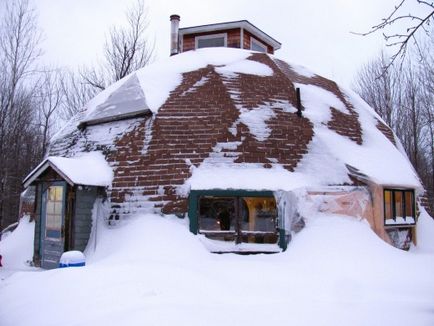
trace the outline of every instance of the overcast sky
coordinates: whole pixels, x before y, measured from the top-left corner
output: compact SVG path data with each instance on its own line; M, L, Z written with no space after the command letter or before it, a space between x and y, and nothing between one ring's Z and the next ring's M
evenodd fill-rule
M181 16L180 27L184 27L221 22L246 19L282 43L282 48L276 52L276 56L287 61L303 65L322 75L332 79L349 87L354 76L361 65L376 56L384 46L384 42L380 34L364 37L353 35L351 31L359 32L366 31L389 13L398 0L305 0L301 1L289 0L210 0L206 1L180 0L145 0L149 10L149 36L155 43L156 61L169 57L169 47L170 27L169 16L176 13ZM101 55L105 38L112 24L125 24L125 11L136 0L33 0L39 16L40 26L45 36L43 44L45 61L54 65L76 67L83 64L94 64Z

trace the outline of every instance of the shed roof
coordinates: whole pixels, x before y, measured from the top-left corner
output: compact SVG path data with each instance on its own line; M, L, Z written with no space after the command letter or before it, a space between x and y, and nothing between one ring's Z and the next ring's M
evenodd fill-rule
M72 186L76 185L97 186L108 186L111 184L113 177L113 171L105 160L103 155L99 152L92 152L88 153L84 153L79 156L68 158L64 157L50 156L44 160L24 179L23 183L24 187L28 187L30 185L49 168L51 168L57 172L66 182Z

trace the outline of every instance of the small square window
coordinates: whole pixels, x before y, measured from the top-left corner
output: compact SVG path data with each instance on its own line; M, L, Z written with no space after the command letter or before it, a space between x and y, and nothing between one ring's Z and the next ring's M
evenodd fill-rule
M384 217L386 226L399 225L413 225L416 223L415 210L414 190L388 189L384 189Z

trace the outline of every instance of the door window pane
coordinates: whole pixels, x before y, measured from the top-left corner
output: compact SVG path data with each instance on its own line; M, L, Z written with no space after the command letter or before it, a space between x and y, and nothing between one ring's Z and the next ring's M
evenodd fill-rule
M45 210L45 238L54 238L56 239L61 238L62 218L63 202L63 186L52 186L47 189L47 200Z

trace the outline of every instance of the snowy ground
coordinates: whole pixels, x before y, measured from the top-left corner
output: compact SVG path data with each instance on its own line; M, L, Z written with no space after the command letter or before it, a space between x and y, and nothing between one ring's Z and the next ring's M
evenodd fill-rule
M208 253L197 237L188 232L186 220L150 215L136 217L117 229L107 230L103 224L99 224L97 247L88 248L88 266L44 271L27 267L21 262L31 257L31 232L33 224L22 221L18 229L0 243L0 251L18 271L11 275L0 274L0 326L37 325L255 325L434 325L434 255L421 250L410 253L398 250L386 244L373 233L367 223L350 217L319 215L309 220L305 229L294 238L286 252L280 254L243 256L231 254L219 255ZM14 260L10 260L13 245L16 253ZM21 248L12 244L19 240L22 244Z

